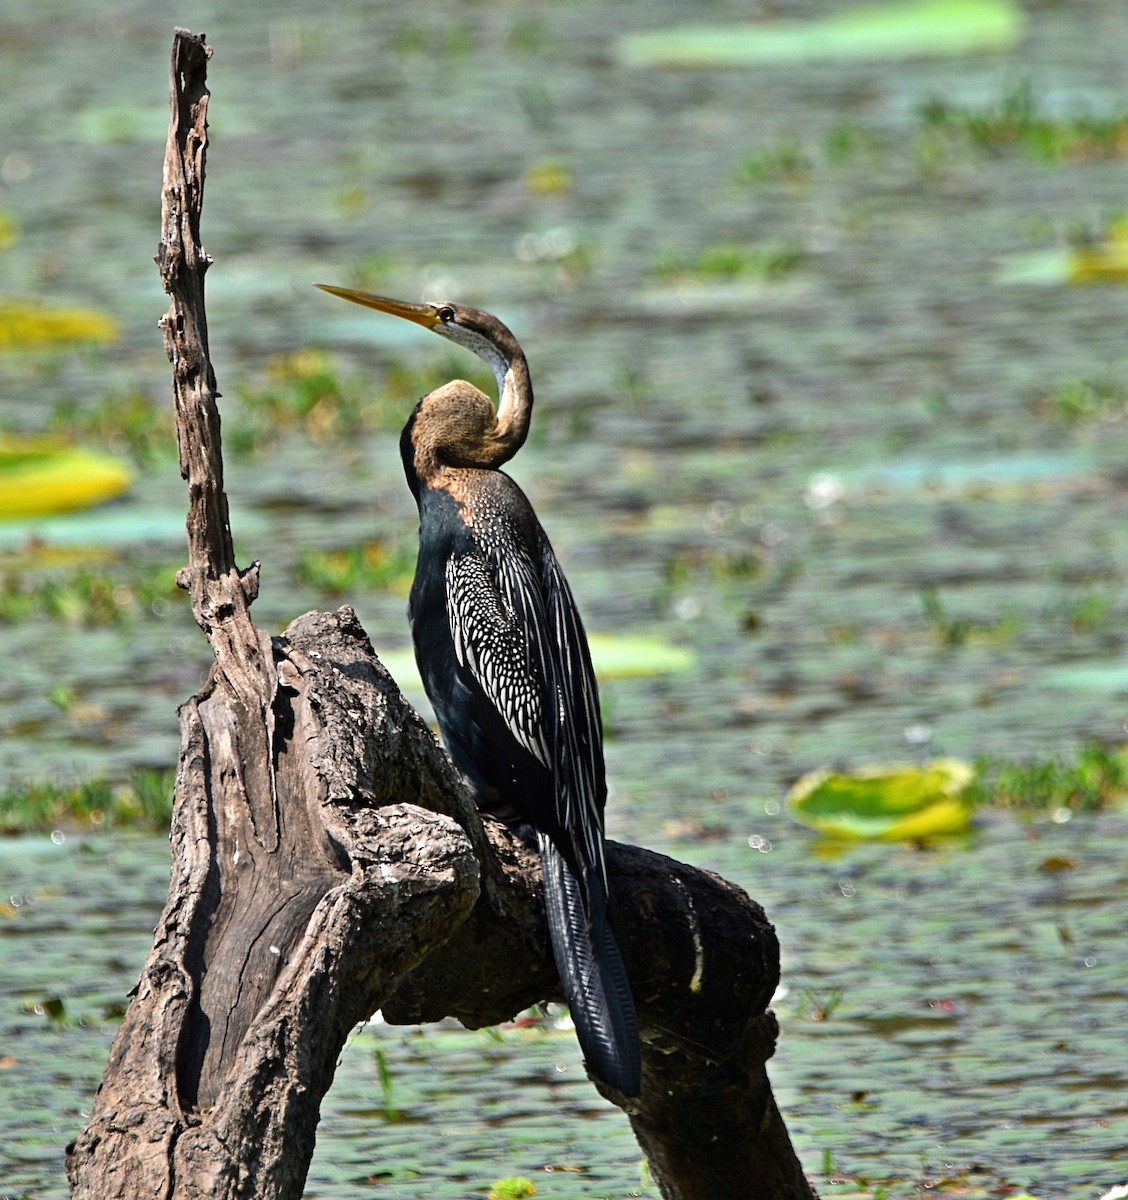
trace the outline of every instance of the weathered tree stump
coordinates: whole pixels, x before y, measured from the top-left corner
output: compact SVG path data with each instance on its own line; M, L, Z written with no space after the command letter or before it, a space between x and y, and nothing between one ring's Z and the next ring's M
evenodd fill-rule
M390 1022L419 1022L453 1015L472 1028L507 1020L538 1000L560 998L542 910L537 856L495 821L484 826L450 761L379 662L351 609L305 615L272 640L249 618L259 571L235 567L223 482L216 384L208 355L203 280L209 261L199 240L206 143L206 48L203 37L176 30L172 58L172 113L166 158L159 267L172 305L161 323L171 362L182 473L188 482L188 564L180 578L216 657L207 684L180 709L181 743L173 822L171 890L86 1127L67 1150L72 1195L80 1200L298 1199L312 1154L319 1109L349 1031L379 1008ZM808 1200L813 1194L797 1162L767 1082L765 1064L774 1047L775 1023L767 1007L778 978L778 945L762 910L737 888L712 875L638 848L610 844L607 852L644 1039L642 1096L635 1102L603 1090L625 1109L667 1200Z

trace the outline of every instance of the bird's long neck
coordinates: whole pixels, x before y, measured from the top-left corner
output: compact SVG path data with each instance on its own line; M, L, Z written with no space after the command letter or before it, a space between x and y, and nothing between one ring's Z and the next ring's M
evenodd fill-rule
M523 352L510 331L494 318L487 318L493 325L488 334L476 329L463 330L455 339L472 351L490 366L497 382L498 394L495 425L485 437L490 461L481 465L497 467L513 456L525 441L528 433L533 403L533 393L529 369Z
M496 431L493 440L504 453L494 465L499 465L512 457L525 441L528 433L533 405L533 393L529 369L523 353L518 349L509 362L502 359L491 363L498 382L499 396L497 411Z
M534 395L527 360L512 333L495 318L478 314L487 323L485 328L462 327L448 336L490 365L498 385L497 404L466 380L453 380L425 396L416 407L401 438L401 452L409 482L418 502L421 487L445 486L441 481L450 472L465 469L496 470L514 456L528 437Z

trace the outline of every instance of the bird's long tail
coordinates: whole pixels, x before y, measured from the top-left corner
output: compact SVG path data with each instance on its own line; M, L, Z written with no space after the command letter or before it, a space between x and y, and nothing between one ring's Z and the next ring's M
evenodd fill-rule
M557 967L582 1051L593 1074L629 1097L640 1094L640 1043L636 1012L624 961L608 919L607 900L602 879L592 879L588 907L584 903L584 888L554 844L545 834L537 834L545 883L545 898L550 936Z

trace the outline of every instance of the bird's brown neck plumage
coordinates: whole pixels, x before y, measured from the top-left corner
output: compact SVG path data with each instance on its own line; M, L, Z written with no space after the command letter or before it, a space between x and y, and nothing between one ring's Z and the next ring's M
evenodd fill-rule
M499 384L499 402L496 409L489 397L465 380L453 380L421 398L405 429L401 441L401 452L414 492L418 486L436 486L444 470L462 468L497 469L515 454L527 438L533 401L529 370L523 354L510 334L512 345L499 347L506 354L481 354L492 365Z

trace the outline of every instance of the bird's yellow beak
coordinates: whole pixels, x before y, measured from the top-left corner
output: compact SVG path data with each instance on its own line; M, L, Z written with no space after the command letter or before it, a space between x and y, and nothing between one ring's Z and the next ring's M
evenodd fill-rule
M442 324L437 307L429 304L400 301L357 290L330 285L316 284L319 289L353 303L406 319L429 329L434 329Z

